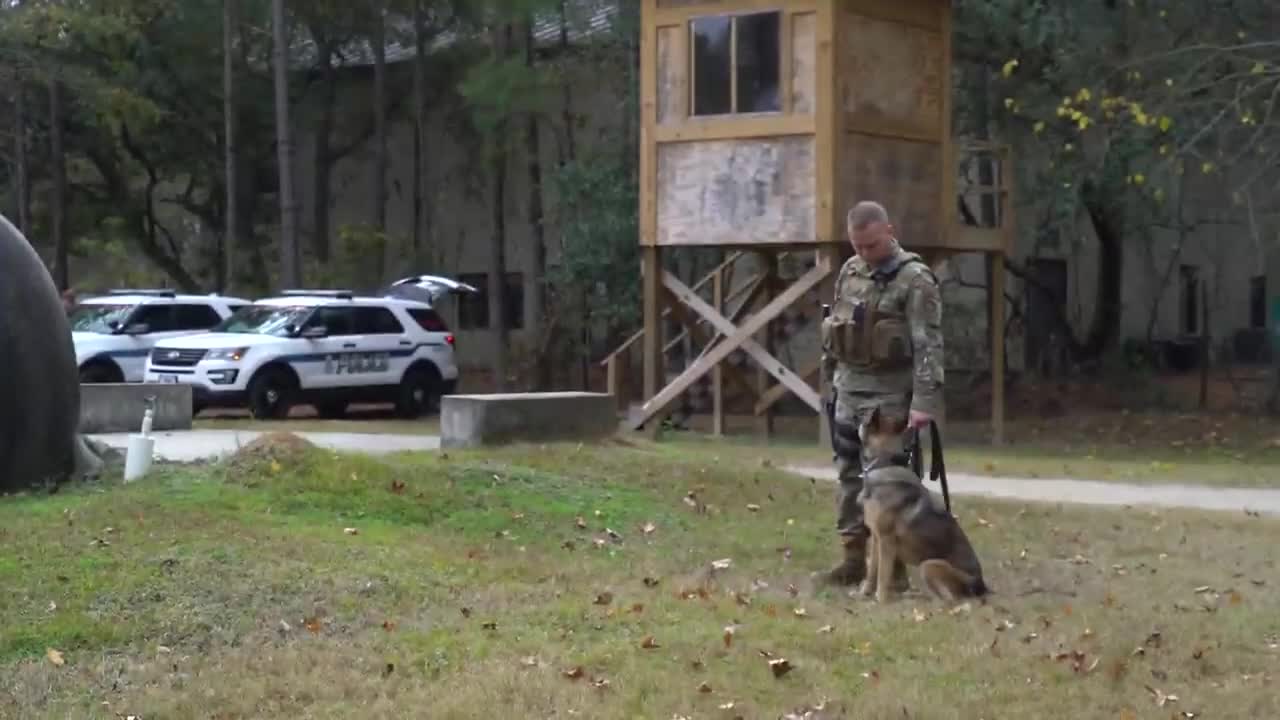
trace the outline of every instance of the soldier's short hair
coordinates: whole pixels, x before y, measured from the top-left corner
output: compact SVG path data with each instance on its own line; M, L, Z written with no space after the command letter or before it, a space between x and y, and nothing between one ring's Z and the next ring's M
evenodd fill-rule
M861 201L854 205L847 214L847 225L849 230L861 230L874 223L889 223L889 218L886 209L879 203L872 201Z

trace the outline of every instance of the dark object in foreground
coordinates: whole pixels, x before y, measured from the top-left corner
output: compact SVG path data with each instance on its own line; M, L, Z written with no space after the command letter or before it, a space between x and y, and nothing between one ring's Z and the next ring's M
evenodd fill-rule
M79 381L71 335L63 302L45 266L22 234L4 217L0 215L0 429L0 493L62 482L75 471L79 406Z

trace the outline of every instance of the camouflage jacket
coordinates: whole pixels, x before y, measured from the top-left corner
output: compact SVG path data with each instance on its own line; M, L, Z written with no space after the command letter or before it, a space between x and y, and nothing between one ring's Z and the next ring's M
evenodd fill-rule
M919 255L895 247L894 255L883 266L873 269L856 254L844 264L838 275L831 316L822 322L823 369L837 391L911 396L910 409L927 413L940 419L943 408L944 352L941 318L942 306L939 286L935 276Z

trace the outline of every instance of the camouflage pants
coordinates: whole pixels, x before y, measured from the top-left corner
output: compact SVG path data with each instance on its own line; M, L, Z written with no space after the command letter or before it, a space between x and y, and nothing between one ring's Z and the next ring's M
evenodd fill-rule
M865 540L869 532L864 524L862 510L856 500L862 488L863 449L858 434L859 426L875 407L880 406L882 413L906 419L911 397L895 394L838 391L836 397L834 432L836 461L839 483L837 498L837 531L842 537Z

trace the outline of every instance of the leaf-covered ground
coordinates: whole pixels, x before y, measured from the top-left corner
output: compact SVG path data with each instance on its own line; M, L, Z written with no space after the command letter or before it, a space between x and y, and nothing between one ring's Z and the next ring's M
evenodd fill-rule
M1008 504L961 499L956 509L980 553L997 596L953 609L912 594L885 608L813 585L810 574L835 560L831 488L773 471L754 452L736 459L664 446L614 444L603 448L552 446L376 459L314 450L260 454L220 465L164 468L142 482L69 488L56 495L0 498L0 717L286 718L420 717L746 718L1215 717L1276 717L1280 712L1280 613L1274 557L1280 522L1251 516Z

